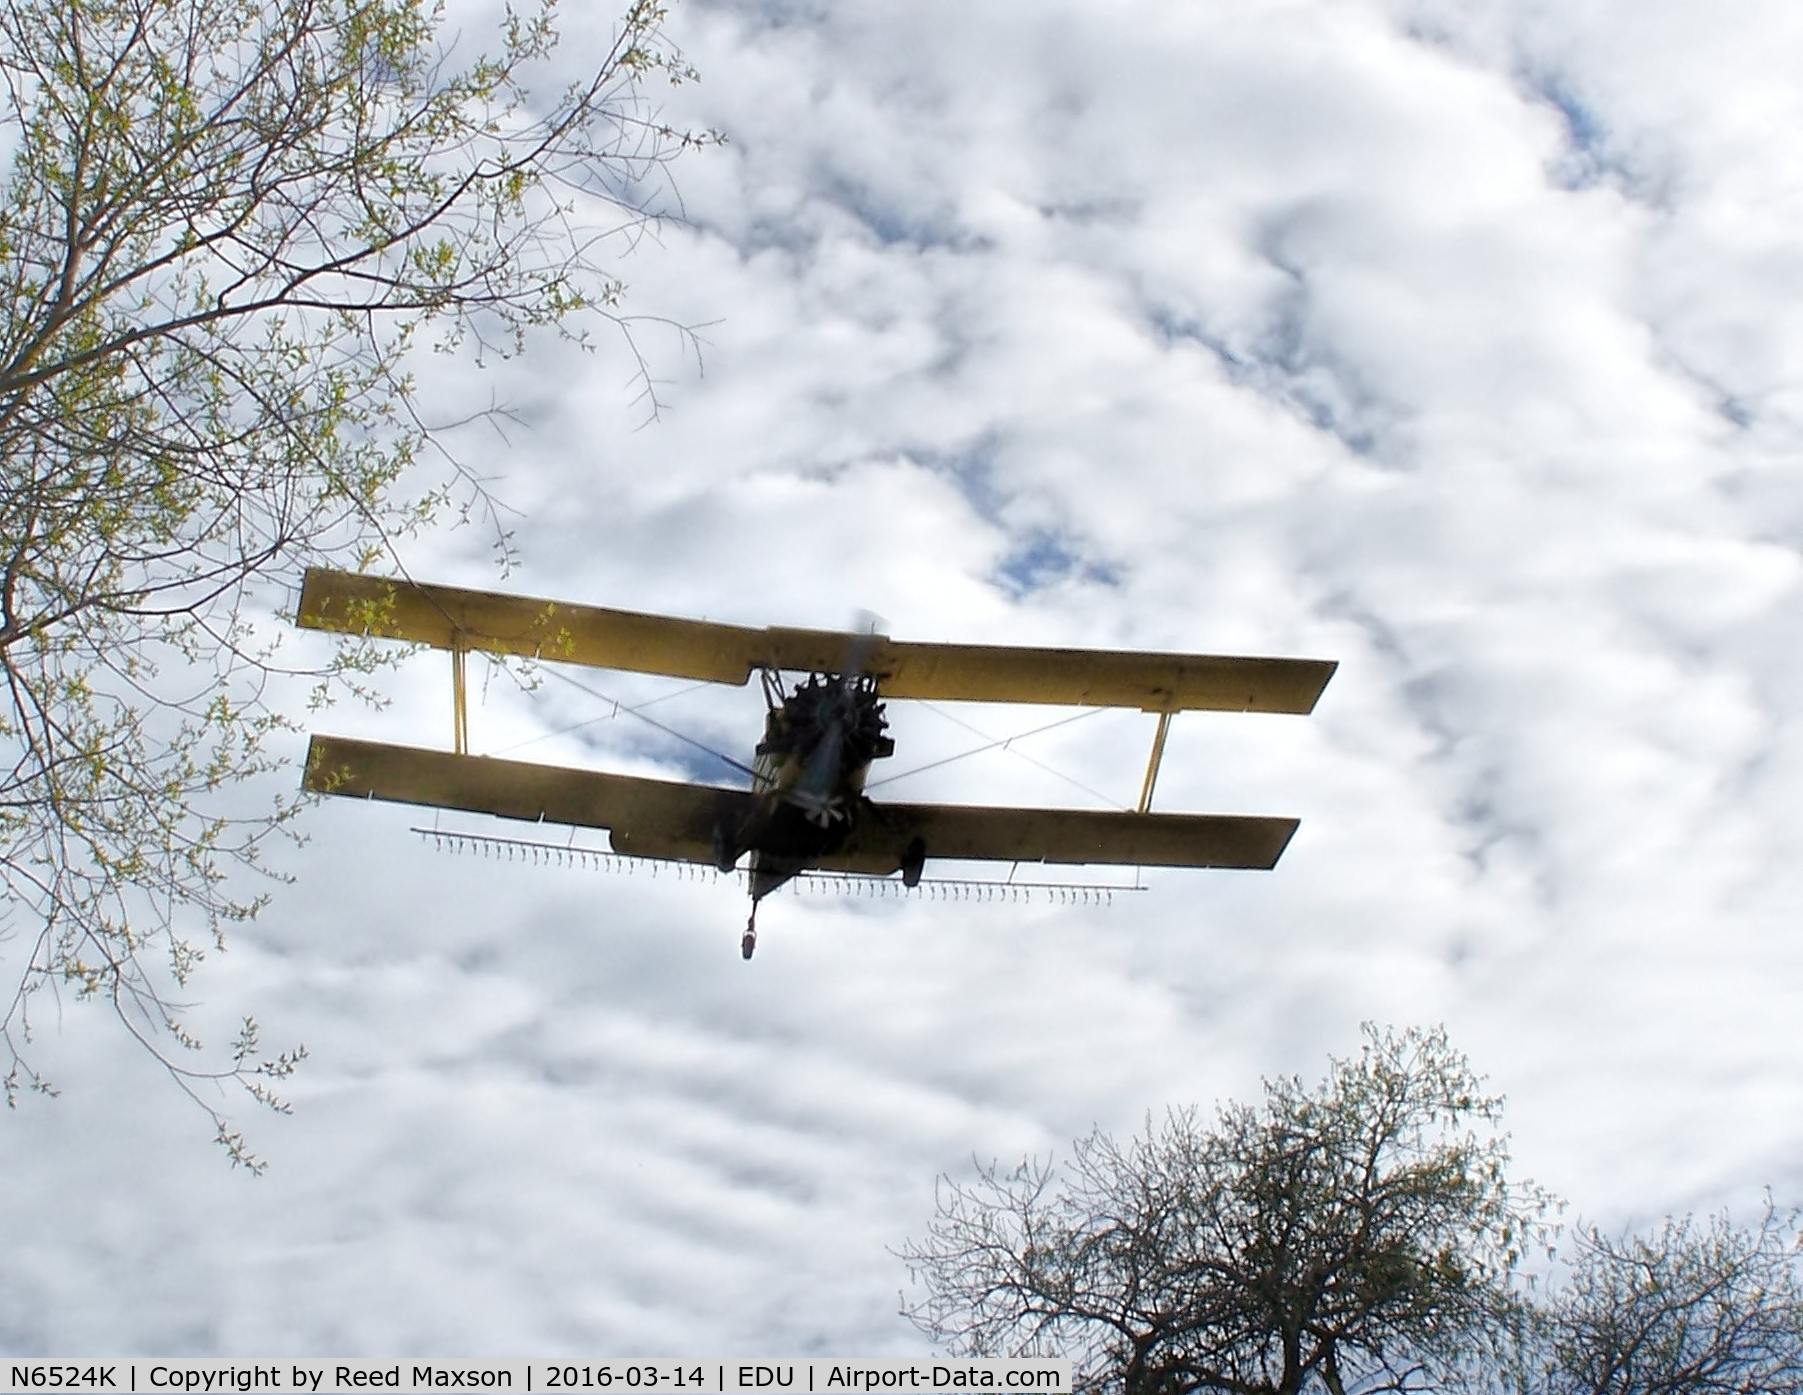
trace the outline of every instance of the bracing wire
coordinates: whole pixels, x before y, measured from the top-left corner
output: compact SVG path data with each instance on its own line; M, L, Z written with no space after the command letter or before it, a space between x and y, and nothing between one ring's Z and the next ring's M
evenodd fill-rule
M1090 708L1005 738L988 738L988 734L930 702L920 704L961 728L986 739L984 745L868 783L865 790L879 788L1001 747L1040 769L1094 797L1113 809L1129 807L1025 752L1013 749L1014 743L1108 711L1103 707ZM505 753L621 715L630 715L660 731L724 763L755 780L756 772L740 761L647 715L643 709L711 685L706 680L628 707L619 700L552 667L544 671L589 696L612 705L612 711L505 748Z
M720 760L735 769L755 779L755 773L751 767L645 714L642 709L652 704L642 703L635 707L625 706L616 699L554 668L548 668L546 672L594 698L613 704L616 713L630 715L666 734Z
M639 716L646 708L679 698L703 688L715 686L711 680L703 680L672 692L666 693L629 707L622 706L616 703L612 711L491 751L491 755L502 756L546 740L574 732L603 721L611 720L621 714Z
M989 740L986 744L879 780L869 782L866 786L867 790L890 784L997 748L1011 748L1012 743L1097 715L1110 709L1099 707L1088 709L1006 738ZM1079 787L1113 805L1114 801L1084 786ZM1048 767L1042 767L1054 774L1060 773ZM977 730L959 722L970 730ZM1032 757L1024 757L1031 761ZM1035 760L1033 764L1041 764ZM1064 775L1059 777L1069 779Z
M1013 743L1063 724L1059 722L1000 740L1001 747L1011 754L1097 799L1111 808L1131 811L1132 807L1121 802L1017 748ZM920 705L953 724L985 740L993 740L988 733L934 703L922 700ZM1105 708L1090 708L1066 720L1073 721L1109 710Z

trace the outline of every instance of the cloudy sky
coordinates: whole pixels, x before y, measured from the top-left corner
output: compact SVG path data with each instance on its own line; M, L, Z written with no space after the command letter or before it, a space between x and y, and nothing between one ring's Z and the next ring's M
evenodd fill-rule
M1163 648L1335 658L1341 667L1313 718L1186 715L1174 728L1159 808L1299 815L1303 827L1275 873L1161 873L1108 908L773 897L753 964L736 953L744 906L733 885L508 864L433 851L400 806L320 805L273 909L202 974L196 1018L219 1039L250 1009L272 1045L307 1044L291 1119L239 1112L269 1173L231 1172L204 1124L98 1013L72 1008L43 1035L40 1062L65 1090L0 1123L6 1203L0 1348L10 1353L625 1355L906 1354L928 1346L895 1312L908 1274L891 1252L928 1225L937 1175L1058 1148L1096 1124L1124 1132L1168 1105L1252 1097L1262 1074L1319 1074L1361 1023L1443 1024L1507 1098L1518 1168L1608 1226L1803 1193L1803 647L1803 87L1803 11L1790 4L1607 0L1040 0L986 4L690 0L670 27L704 75L667 113L730 138L678 170L687 221L621 264L640 312L701 327L701 361L653 323L642 331L666 409L645 425L624 355L543 349L490 377L518 424L460 443L517 513L514 590L748 623L841 626L866 609L899 638ZM717 773L611 704L669 693L661 719L739 754L755 739L757 696L580 672L525 697L496 675L471 716L478 750L627 770ZM898 796L1100 806L1134 799L1152 719L1113 712L895 784ZM448 680L436 655L393 676L388 712L332 711L324 730L448 745ZM918 708L895 714L901 770L1036 725L1042 710ZM484 537L475 529L418 547L418 575L495 586ZM423 364L428 399L467 392L460 369ZM601 11L566 25L572 53L605 37Z

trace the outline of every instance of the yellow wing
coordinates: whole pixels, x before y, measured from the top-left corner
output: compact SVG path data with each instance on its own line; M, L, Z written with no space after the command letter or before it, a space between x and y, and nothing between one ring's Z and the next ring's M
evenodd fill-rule
M1303 714L1310 712L1337 665L1324 661L1137 652L896 642L881 636L777 627L757 629L315 569L305 577L297 621L303 627L392 638L446 648L454 647L741 685L760 669L806 672L860 672L876 677L886 697L1125 707L1164 712L1197 709Z
M756 804L749 792L330 737L313 737L303 784L313 791L611 830L611 844L620 853L711 864L716 822L735 826ZM887 875L899 870L903 852L915 836L923 840L928 857L944 859L1261 869L1273 867L1298 824L1294 819L873 803L846 847L819 862L821 868Z
M901 854L913 838L920 837L929 857L968 860L1268 870L1274 866L1299 824L1295 819L1262 817L940 805L880 805L873 806L840 855L848 859L885 863L884 871L899 867Z
M613 847L624 853L706 863L713 861L712 832L717 821L733 827L753 809L756 800L749 792L315 735L311 740L303 787L319 792L610 830Z

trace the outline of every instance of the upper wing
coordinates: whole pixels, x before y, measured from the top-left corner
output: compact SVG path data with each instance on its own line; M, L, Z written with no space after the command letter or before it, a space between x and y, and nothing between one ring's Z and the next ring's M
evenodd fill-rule
M750 811L756 799L748 792L329 737L313 737L303 785L314 791L609 829L613 847L623 853L704 863L713 862L713 829L718 821L734 825ZM904 851L917 836L931 858L1007 861L1267 869L1274 865L1298 824L1293 819L872 803L847 845L818 864L824 868L887 875L899 869Z
M753 669L749 642L762 632L744 628L311 568L304 578L297 621L301 627L381 636L447 648L455 647L734 684L746 683Z
M1325 661L1144 652L885 642L868 666L879 674L880 690L889 697L1141 708L1147 711L1215 710L1305 714L1311 711L1337 665Z
M383 636L447 648L458 647L739 685L759 669L811 672L861 672L876 678L888 697L1128 707L1152 711L1207 710L1309 713L1337 665L1328 661L901 642L878 636L778 627L756 629L314 569L306 573L297 620L303 627Z

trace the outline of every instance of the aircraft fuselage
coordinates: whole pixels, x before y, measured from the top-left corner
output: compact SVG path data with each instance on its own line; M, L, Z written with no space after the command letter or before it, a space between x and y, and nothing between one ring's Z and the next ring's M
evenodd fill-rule
M863 789L871 762L893 753L882 702L873 678L816 673L794 686L768 713L764 737L755 750L753 793L760 797L754 812L735 829L716 828L716 861L723 871L735 867L743 854L750 853L750 892L755 906L762 897L839 849L856 827L864 805ZM747 958L755 941L754 928L748 925L745 944Z
M719 849L722 865L735 864L742 853L751 852L752 892L755 900L842 845L856 825L863 800L863 788L871 761L893 753L882 705L873 680L814 673L793 688L768 713L764 738L756 748L752 792L760 797L755 813L737 830L726 830Z

